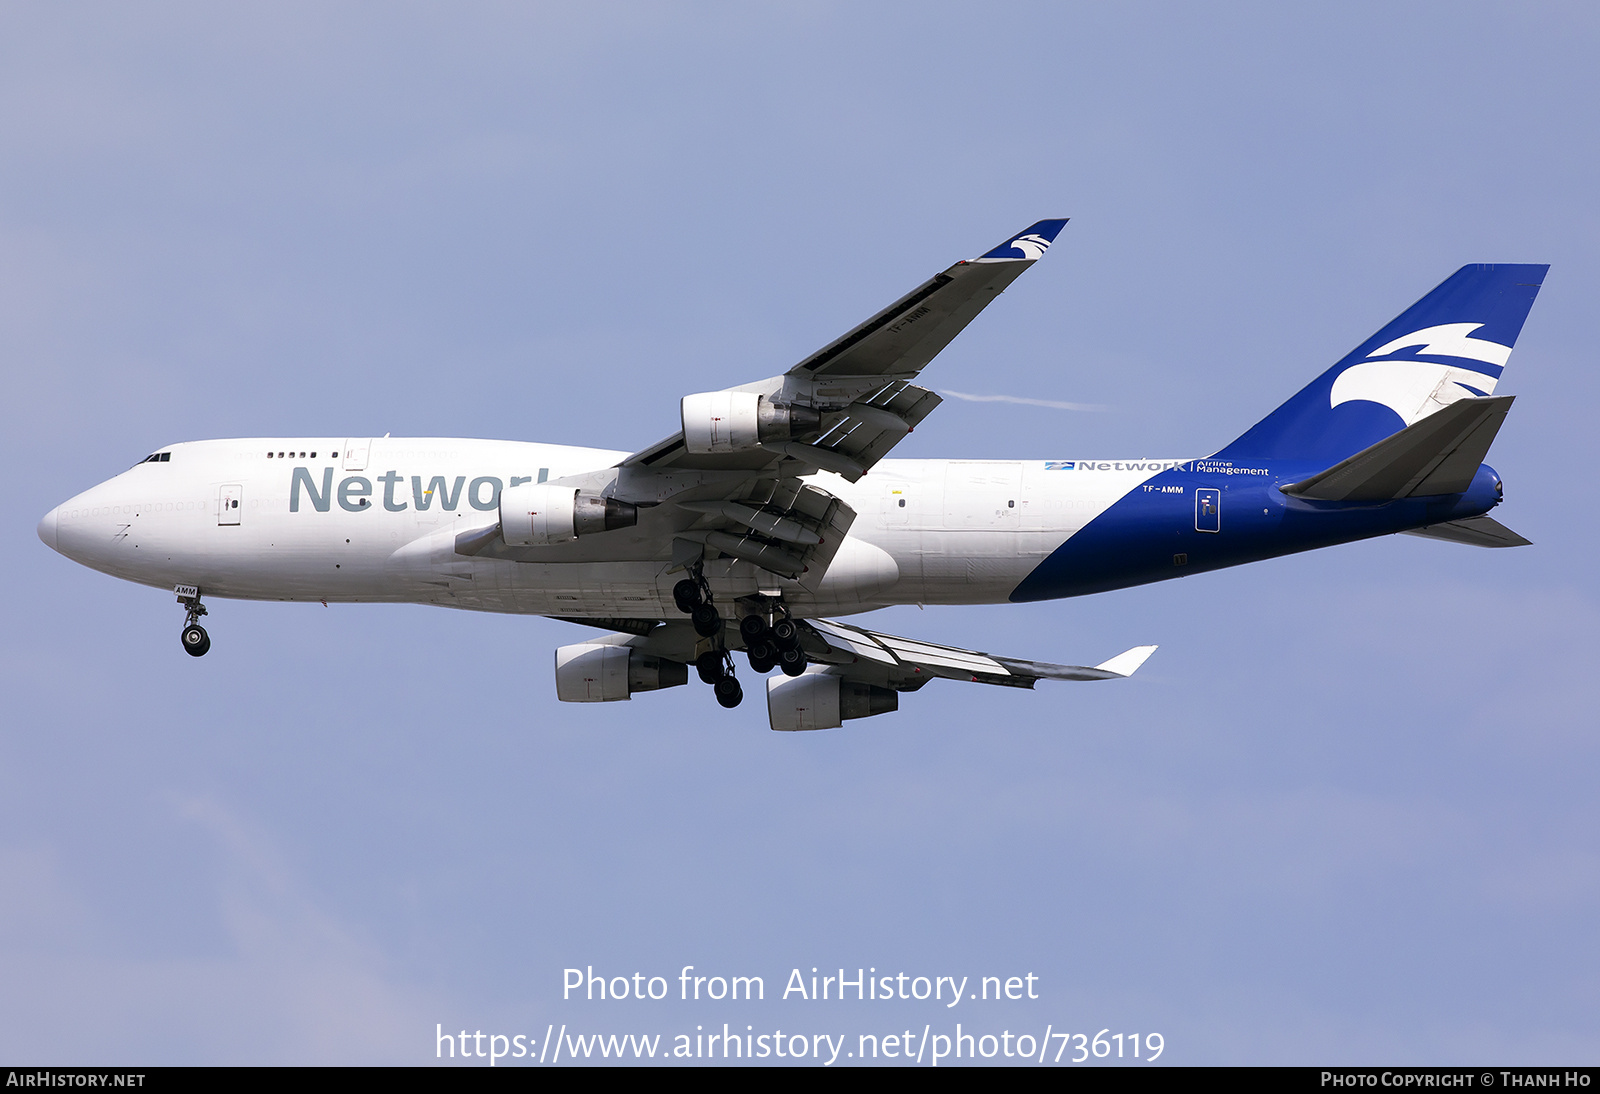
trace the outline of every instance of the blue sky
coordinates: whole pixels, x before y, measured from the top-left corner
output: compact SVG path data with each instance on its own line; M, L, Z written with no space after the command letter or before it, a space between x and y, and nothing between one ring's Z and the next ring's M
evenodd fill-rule
M1595 515L1583 480L1595 462L1599 20L1586 5L714 5L14 6L0 13L0 449L10 470L0 791L0 1056L47 1063L426 1062L436 1028L675 1032L720 1022L858 1033L955 1019L927 1007L562 1003L563 967L675 976L681 966L766 977L770 994L795 966L1040 976L1040 998L970 1014L983 1028L1160 1031L1176 1063L1591 1062L1600 1048L1600 843ZM594 709L555 703L550 650L590 632L552 621L404 607L214 603L211 656L183 657L172 598L76 567L34 538L40 514L169 441L240 435L474 435L636 449L672 431L679 396L778 373L942 267L1048 215L1072 217L1057 246L933 364L933 387L1107 407L1098 413L950 399L895 455L1035 458L1193 456L1223 445L1466 261L1552 263L1500 390L1520 397L1490 457L1508 486L1498 517L1536 546L1494 552L1400 536L1079 601L878 613L880 629L1019 656L1087 664L1143 641L1163 646L1132 682L1014 692L935 684L891 715L826 735L772 735L758 703L725 713L697 686Z

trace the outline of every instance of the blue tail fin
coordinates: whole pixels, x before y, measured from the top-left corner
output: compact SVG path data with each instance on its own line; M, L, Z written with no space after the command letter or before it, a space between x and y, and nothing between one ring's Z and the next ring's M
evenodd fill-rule
M1462 398L1492 395L1549 266L1520 264L1474 264L1462 268L1236 440L1217 453L1217 458L1302 459L1334 464Z

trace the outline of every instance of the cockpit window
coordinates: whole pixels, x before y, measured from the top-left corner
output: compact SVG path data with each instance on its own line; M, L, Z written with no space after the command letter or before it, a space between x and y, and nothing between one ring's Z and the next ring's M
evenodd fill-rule
M170 452L163 452L150 455L140 462L143 463L149 463L170 462Z

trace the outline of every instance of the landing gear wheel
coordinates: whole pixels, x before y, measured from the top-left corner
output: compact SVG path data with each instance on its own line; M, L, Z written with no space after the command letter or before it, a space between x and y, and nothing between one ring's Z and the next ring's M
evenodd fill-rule
M719 651L706 651L696 658L695 665L697 672L704 683L714 685L724 676L725 662L724 654Z
M685 578L676 583L673 590L674 601L678 609L685 614L691 614L703 601L702 593L698 583L691 579Z
M722 622L720 615L714 606L707 604L702 604L694 609L691 617L695 631L703 637L713 637L721 630Z
M799 648L799 628L792 620L785 618L777 621L771 629L774 642L782 650Z
M776 660L766 657L759 657L754 653L749 653L748 659L751 670L758 675L764 675L770 672L777 664Z
M807 660L803 652L798 649L792 649L781 652L779 663L785 676L798 677L805 672L807 665Z
M185 625L181 633L181 643L186 653L195 657L203 656L210 648L211 643L208 634L198 621L209 613L201 601L200 591L197 586L180 586L175 587L179 603L185 609Z
M743 695L742 688L735 677L728 675L720 678L713 687L718 703L725 708L731 709L738 706L742 701Z
M185 626L181 634L181 641L185 652L195 657L200 657L207 653L211 645L209 637L205 629L197 624Z
M751 614L742 618L739 626L741 637L747 646L760 640L765 636L768 628L765 620L760 615Z

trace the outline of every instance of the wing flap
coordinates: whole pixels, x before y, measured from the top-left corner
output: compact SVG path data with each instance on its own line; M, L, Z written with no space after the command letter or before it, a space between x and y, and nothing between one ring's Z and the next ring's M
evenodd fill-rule
M701 556L695 544L747 562L811 588L822 579L857 516L853 508L830 492L795 478L736 480L719 496L671 500L663 504L690 517L690 522L674 533L676 544L683 544L686 549L674 548L673 565L678 568Z

